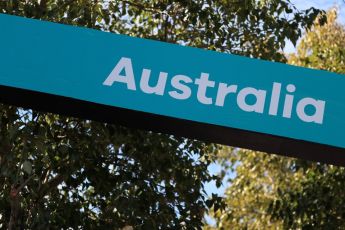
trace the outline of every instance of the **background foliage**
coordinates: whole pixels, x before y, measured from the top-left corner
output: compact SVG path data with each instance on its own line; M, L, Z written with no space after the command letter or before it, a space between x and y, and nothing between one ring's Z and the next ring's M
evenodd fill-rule
M214 145L172 136L129 129L119 126L88 121L4 105L0 105L0 227L12 229L77 229L81 227L87 229L117 229L127 227L146 229L165 229L176 228L201 229L204 212L211 206L216 211L222 207L219 197L213 195L209 201L204 195L204 183L214 179L220 180L208 174L207 167L214 159L214 154L218 149ZM286 61L281 51L287 39L295 43L305 27L309 28L320 11L312 8L305 11L299 11L287 0L238 1L232 0L197 0L193 1L147 0L143 1L71 0L9 0L0 2L0 12L3 13L80 26L185 45L277 61ZM321 23L326 19L322 16Z

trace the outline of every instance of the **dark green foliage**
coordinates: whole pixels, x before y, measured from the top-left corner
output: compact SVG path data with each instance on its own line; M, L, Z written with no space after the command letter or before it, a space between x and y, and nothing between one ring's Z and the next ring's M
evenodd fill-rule
M143 1L119 0L110 1L106 0L37 0L27 1L10 0L0 2L0 12L62 23L88 27L125 34L193 46L271 60L284 61L286 57L280 52L285 45L285 39L291 40L294 44L301 35L303 28L309 28L320 11L313 8L303 11L299 11L287 0L240 0L198 0L194 1L188 0L173 1L169 0L147 0Z
M152 225L156 228L169 228L180 226L182 222L189 226L199 227L206 207L202 195L203 183L212 179L207 172L208 161L193 160L192 155L197 153L205 158L215 150L213 146L198 142L176 137L129 129L117 126L86 121L49 114L45 114L22 110L9 106L1 105L0 133L1 137L0 152L1 173L0 182L1 187L0 194L0 223L3 227L9 222L11 206L16 198L20 203L20 224L28 229L62 228L83 226L87 228L113 229L127 226L140 227ZM13 190L21 187L20 194L10 201L11 186Z

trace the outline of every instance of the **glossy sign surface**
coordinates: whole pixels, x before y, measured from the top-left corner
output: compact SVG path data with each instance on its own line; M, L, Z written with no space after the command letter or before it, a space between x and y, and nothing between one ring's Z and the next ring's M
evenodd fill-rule
M204 124L224 127L321 144L343 149L345 145L345 76L333 73L303 68L227 54L119 35L88 29L0 14L0 86L11 87L80 100L108 106L142 112Z

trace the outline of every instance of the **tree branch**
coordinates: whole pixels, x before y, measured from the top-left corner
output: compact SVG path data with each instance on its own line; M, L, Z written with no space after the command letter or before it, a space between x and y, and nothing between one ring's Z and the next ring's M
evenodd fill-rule
M148 6L145 5L137 2L134 2L126 0L122 0L120 1L124 3L125 4L127 4L133 6L142 10L151 12L156 13L164 14L170 16L166 11L163 11L154 7Z
M11 186L10 195L10 203L11 209L10 220L8 226L8 230L12 230L16 229L16 226L19 218L20 210L20 205L19 194L20 192L28 183L35 175L36 174L33 174L23 182L17 189L15 185L13 185Z
M39 198L44 196L48 193L54 188L58 186L59 184L63 182L64 178L63 175L58 175L52 179L44 184L43 184L42 188L38 191L39 197Z

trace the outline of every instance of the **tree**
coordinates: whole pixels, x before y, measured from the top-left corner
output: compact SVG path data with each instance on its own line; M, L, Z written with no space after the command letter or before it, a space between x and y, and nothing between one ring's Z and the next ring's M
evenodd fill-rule
M337 13L336 8L328 12L328 23L325 25L320 25L317 21L311 31L307 32L303 39L301 41L298 47L296 54L292 54L289 59L289 63L295 65L311 68L325 70L340 73L345 73L345 31L344 26L336 22L337 17Z
M285 157L242 149L232 149L222 152L220 158L225 170L233 170L236 174L225 194L226 198L226 209L213 212L217 222L217 227L223 229L343 229L345 225L345 213L343 207L345 203L345 197L343 191L345 184L345 173L344 168ZM336 22L336 11L332 10L327 13L328 23L321 26L317 20L313 27L307 31L298 46L296 54L290 55L289 62L291 64L341 73L345 73L344 65L345 59L345 28Z
M299 170L303 170L303 176L296 189L284 191L279 197L272 202L271 210L273 219L279 219L283 221L284 225L289 228L316 229L341 229L345 228L345 212L343 207L345 203L345 198L343 190L345 183L345 168L322 164L313 163L310 167L304 167ZM313 26L311 31L307 32L301 42L297 50L297 54L291 55L289 61L291 64L330 71L345 74L345 27L336 22L337 16L337 10L333 9L328 12L328 23L322 26L317 23Z
M232 149L223 150L219 157L225 172L230 170L236 174L234 178L230 180L230 184L225 193L225 198L226 206L224 210L218 210L213 213L213 217L217 220L217 229L282 229L283 224L280 219L272 219L270 213L268 212L270 204L277 198L280 191L285 191L290 189L294 189L300 178L300 172L294 168L296 160L271 154L243 149ZM211 226L209 229L213 229Z
M205 198L204 183L213 180L220 180L208 174L207 167L213 160L217 149L215 145L168 135L130 129L115 125L105 124L5 105L1 105L0 130L0 227L12 229L65 229L69 228L116 229L127 227L150 229L189 228L201 228L203 216L207 207L221 208L220 198L216 196L210 199ZM297 11L288 0L262 1L219 1L203 0L193 1L147 0L143 1L73 0L10 0L0 2L0 12L10 14L91 28L186 45L278 61L286 61L280 50L288 39L296 42L303 28L310 27L314 19L320 11L312 8L302 12Z

